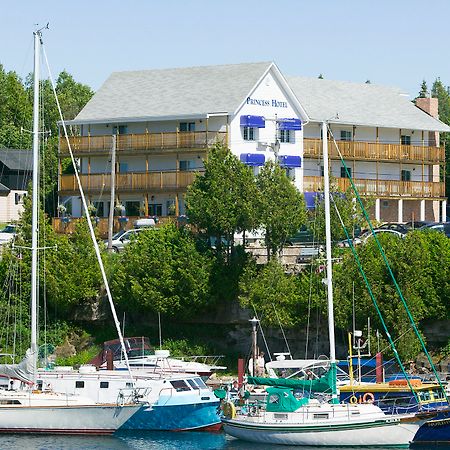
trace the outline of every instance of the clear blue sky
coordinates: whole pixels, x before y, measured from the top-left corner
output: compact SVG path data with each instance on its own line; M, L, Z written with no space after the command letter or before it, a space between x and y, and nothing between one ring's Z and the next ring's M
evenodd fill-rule
M78 80L97 90L112 71L265 61L274 60L285 75L317 76L321 73L329 79L363 82L370 78L373 83L398 86L415 97L424 78L431 84L437 76L446 84L450 84L449 32L450 18L450 1L446 0L309 0L227 0L77 0L70 2L66 0L0 0L0 63L8 70L16 70L22 77L32 70L32 35L35 23L43 24L50 21L50 29L44 36L47 53L54 75L65 69Z

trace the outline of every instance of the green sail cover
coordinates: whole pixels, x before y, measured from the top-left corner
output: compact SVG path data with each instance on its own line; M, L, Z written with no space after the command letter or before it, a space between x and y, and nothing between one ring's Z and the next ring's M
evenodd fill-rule
M299 379L272 378L258 377L248 377L248 384L259 385L283 387L295 389L301 389L306 391L326 393L332 393L333 379L333 375L332 371L328 371L318 379L309 380Z
M267 412L293 412L300 408L308 403L308 398L303 398L299 399L295 398L292 392L291 388L270 387L266 389L268 394L266 408Z

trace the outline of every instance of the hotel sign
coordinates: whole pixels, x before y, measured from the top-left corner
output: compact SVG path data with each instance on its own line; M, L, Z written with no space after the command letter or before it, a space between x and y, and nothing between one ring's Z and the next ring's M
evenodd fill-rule
M265 99L256 99L249 97L247 97L246 103L252 105L265 106L269 107L286 108L288 107L288 103L284 101L281 101L274 99L269 100Z

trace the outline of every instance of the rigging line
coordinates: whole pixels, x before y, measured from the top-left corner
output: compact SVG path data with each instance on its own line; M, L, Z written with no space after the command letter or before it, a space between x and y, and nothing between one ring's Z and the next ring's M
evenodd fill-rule
M86 214L86 218L100 269L111 311L122 349L125 353L124 356L130 379L134 384L134 378L131 369L122 333L121 334L120 323L118 319L108 282L107 276L104 267L98 243L95 237L95 233L90 215L88 209L86 199L78 171L76 167L75 158L72 150L60 104L56 92L54 81L51 72L45 49L41 38L41 44L53 92L56 102L67 145L72 163L75 169L75 174L84 210Z
M289 345L288 341L284 332L284 330L275 307L274 303L272 303L272 306L274 310L276 316L279 323L280 328L283 335L284 340L288 351L291 359L293 359L292 353L290 348Z
M398 363L399 363L401 370L407 381L408 385L416 400L419 405L420 401L417 394L414 390L410 380L408 377L397 350L394 342L388 330L380 309L372 291L371 286L367 278L358 255L344 223L332 195L330 195L330 199L333 204L338 217L345 234L350 247L357 264L359 271L363 278L367 288L370 297L378 315L385 333L391 346Z
M425 354L432 370L448 403L450 403L450 399L439 375L429 353L426 348L425 344L422 337L419 332L413 317L408 307L406 300L403 295L389 263L386 255L375 232L367 212L360 197L347 166L335 140L328 123L327 124L327 128L329 131L340 158L345 170L362 211L371 231L384 262L388 270L390 277L393 282L398 295L403 305L411 324Z
M263 329L261 325L261 320L257 313L255 306L252 304L254 311L254 313L256 317L259 321L259 327L264 344L265 347L270 360L271 362L272 360L271 354L265 337L265 335Z

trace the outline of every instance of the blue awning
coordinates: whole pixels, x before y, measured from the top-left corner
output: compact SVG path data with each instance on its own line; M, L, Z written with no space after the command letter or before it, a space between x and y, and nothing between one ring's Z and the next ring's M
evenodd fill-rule
M293 168L297 167L301 167L301 157L299 156L283 155L279 155L278 158L279 162L282 167Z
M302 123L300 119L294 118L283 118L277 120L279 130L301 130L302 128Z
M240 161L250 166L260 166L264 165L265 161L265 155L263 154L244 153L240 155Z
M240 118L240 126L242 127L261 128L265 128L265 119L263 116L243 115Z

